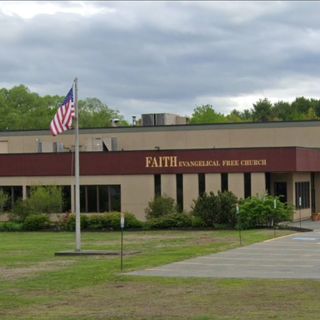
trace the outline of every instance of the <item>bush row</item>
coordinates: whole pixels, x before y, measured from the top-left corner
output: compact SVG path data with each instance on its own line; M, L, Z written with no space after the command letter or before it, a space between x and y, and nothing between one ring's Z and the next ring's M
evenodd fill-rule
M71 214L64 215L61 219L55 222L50 221L48 215L40 214L33 214L28 216L22 221L11 221L0 223L0 231L19 231L24 230L28 231L45 230L75 231L75 215ZM90 231L99 230L103 231L106 230L120 230L120 213L116 212L107 214L84 216L86 215L81 215L81 229ZM140 229L143 227L143 223L136 218L133 214L125 213L125 229Z
M259 227L269 227L281 221L291 220L293 212L293 208L281 202L278 198L270 196L248 198L240 201L230 192L218 192L216 195L212 193L204 194L194 201L193 210L191 213L177 212L177 208L173 199L168 197L158 197L149 202L146 212L147 222L140 222L133 214L125 213L125 229L161 229L220 228L228 229L241 227L243 229ZM71 231L75 230L75 216L71 214L64 215L61 219L56 222L50 222L48 215L42 214L29 214L22 220L20 215L14 220L0 224L0 231L41 230L62 230ZM93 231L97 230L104 231L120 229L120 212L115 212L106 214L86 215L81 215L81 226L82 230L86 230ZM240 211L237 214L236 207L239 204Z

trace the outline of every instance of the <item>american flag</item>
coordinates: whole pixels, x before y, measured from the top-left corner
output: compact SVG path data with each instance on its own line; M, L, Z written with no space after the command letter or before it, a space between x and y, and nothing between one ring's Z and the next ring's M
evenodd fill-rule
M60 106L52 121L51 120L50 128L52 135L55 136L62 133L67 130L71 129L72 125L72 121L75 116L75 110L73 94L73 88L71 88L64 100L63 104Z

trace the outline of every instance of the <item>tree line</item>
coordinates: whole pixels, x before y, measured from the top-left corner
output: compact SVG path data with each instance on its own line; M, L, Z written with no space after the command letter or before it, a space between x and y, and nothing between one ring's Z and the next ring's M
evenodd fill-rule
M213 106L209 104L199 106L195 108L190 120L190 123L194 124L203 123L214 123L237 122L257 122L278 121L311 120L320 119L320 100L312 99L308 99L304 97L297 97L292 103L283 101L279 101L275 103L271 103L267 98L261 99L254 103L252 108L239 111L235 109L226 115L216 112Z
M58 108L62 103L65 97L56 95L52 96L48 95L42 96L36 93L32 92L24 85L20 85L9 89L4 88L0 89L0 130L20 130L43 129L49 129L49 125L55 114ZM121 125L128 125L123 116L116 110L111 109L97 98L87 98L78 102L79 110L79 128L106 127L111 126L112 119L118 118Z
M194 109L190 120L190 124L213 123L242 122L288 121L295 120L305 120L320 119L320 100L298 97L292 102L279 101L275 103L271 103L267 98L258 100L251 108L240 111L234 109L228 114L223 114L215 111L213 106L209 104L197 106ZM0 130L19 130L48 129L51 121L58 108L64 100L64 96L51 95L40 96L39 94L32 92L25 85L20 85L9 89L4 88L0 89ZM79 124L80 128L106 127L110 127L112 123L112 119L119 119L119 125L123 126L127 126L128 124L118 110L111 109L104 103L97 98L87 98L83 100L79 100ZM141 120L136 123L140 124Z

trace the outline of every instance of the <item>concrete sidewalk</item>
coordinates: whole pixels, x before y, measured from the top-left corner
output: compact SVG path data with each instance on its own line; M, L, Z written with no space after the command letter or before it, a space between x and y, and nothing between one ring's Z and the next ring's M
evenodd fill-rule
M320 279L320 231L297 233L295 234L270 240L264 242L219 253L195 258L154 268L128 273L130 275L153 276L176 277L199 277L222 278L247 278L280 279Z
M284 225L291 227L300 228L300 226L301 225L301 228L306 229L315 230L313 231L320 230L320 221L318 221L304 220L303 222L302 220L300 225L300 223L300 221L291 222L283 224Z

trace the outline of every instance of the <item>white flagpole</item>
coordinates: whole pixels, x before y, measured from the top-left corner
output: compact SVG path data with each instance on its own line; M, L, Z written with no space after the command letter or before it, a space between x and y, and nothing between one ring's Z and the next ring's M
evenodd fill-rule
M76 251L81 251L81 242L80 209L80 175L79 152L79 121L78 98L78 80L76 77L74 81L75 87L75 107L76 121L75 132L76 136L75 149L75 198L76 220Z

